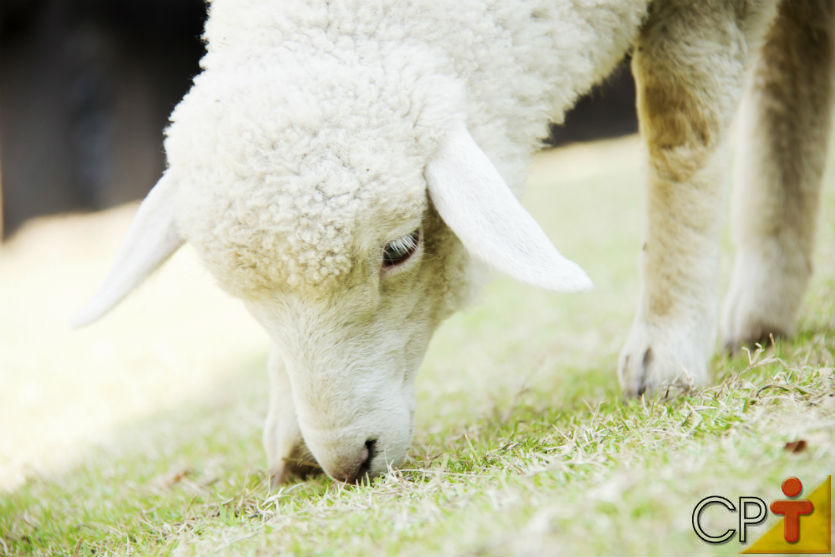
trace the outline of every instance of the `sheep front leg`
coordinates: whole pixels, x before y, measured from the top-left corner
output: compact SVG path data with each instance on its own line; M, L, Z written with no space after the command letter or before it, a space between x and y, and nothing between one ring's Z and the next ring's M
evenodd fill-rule
M641 255L642 291L637 315L619 360L619 379L624 392L630 396L707 383L707 361L714 348L717 325L716 285L725 171L723 142L741 92L748 47L758 27L764 29L768 15L762 12L748 13L732 0L699 1L668 0L653 3L633 56L632 68L637 83L639 124L648 155L648 187L645 239Z
M832 48L835 31L835 3L831 0L811 0L800 2L784 1L757 60L742 108L740 122L741 141L732 214L733 239L737 252L731 285L724 309L723 330L725 345L730 351L750 342L768 342L770 335L787 335L793 332L797 313L812 270L812 251L820 189L828 148L833 106L833 82L835 78L835 53Z
M281 357L277 349L273 348L268 361L269 387L269 407L263 437L263 442L267 456L271 485L276 486L290 481L295 478L303 478L312 473L321 471L307 448L301 434L292 397L291 386Z

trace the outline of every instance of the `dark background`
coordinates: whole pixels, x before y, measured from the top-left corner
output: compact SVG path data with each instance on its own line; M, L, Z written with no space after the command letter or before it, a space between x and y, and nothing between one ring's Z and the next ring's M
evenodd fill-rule
M68 211L100 209L143 197L163 171L162 132L170 112L189 87L203 49L200 38L206 8L201 0L0 0L0 223L0 238L10 236L28 217ZM555 145L629 133L637 129L634 112L634 88L627 64L623 64L606 83L592 91L568 114L564 126L553 128L549 143Z

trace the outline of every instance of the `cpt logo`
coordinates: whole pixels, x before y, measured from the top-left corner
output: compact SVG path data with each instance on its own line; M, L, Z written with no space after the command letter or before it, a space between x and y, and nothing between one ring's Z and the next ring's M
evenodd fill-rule
M781 488L786 498L773 501L769 506L758 496L739 496L736 507L730 499L715 495L703 498L694 508L692 516L693 530L699 538L707 543L718 544L728 542L738 533L739 544L747 544L748 528L762 524L768 516L768 511L781 518L781 522L775 525L743 553L831 553L831 476L807 498L800 497L804 486L798 478L790 477L783 482ZM737 513L738 529L730 528L722 532L710 532L703 526L703 513L713 505L722 507L733 513Z

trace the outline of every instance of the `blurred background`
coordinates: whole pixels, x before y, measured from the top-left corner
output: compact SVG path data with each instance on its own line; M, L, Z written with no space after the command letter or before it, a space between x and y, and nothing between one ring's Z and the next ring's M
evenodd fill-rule
M200 37L205 16L204 0L193 0L0 0L0 208L0 238L9 238L27 219L44 214L102 209L143 197L155 182L163 169L162 133L170 112L189 87L203 50ZM626 61L606 83L589 93L567 117L565 125L553 128L549 143L553 145L633 133L637 128L634 111L634 87Z
M100 209L142 197L156 181L163 166L162 131L172 108L187 90L203 50L200 39L205 11L203 0L72 0L0 0L0 189L2 193L2 232L8 238L25 220L37 215L76 210Z

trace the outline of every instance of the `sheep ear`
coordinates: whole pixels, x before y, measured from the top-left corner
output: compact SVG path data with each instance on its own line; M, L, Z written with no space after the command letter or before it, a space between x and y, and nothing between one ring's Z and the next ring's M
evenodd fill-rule
M176 228L174 220L174 196L176 188L171 179L164 174L141 204L131 224L111 270L100 289L88 303L72 317L72 327L79 327L92 323L113 308L182 245L183 241Z
M534 219L522 206L486 155L478 146L465 127L460 126L447 135L438 151L426 167L425 172L430 196L439 214L472 255L519 280L548 289L560 291L576 291L590 289L593 285L585 272L577 265L560 254Z

